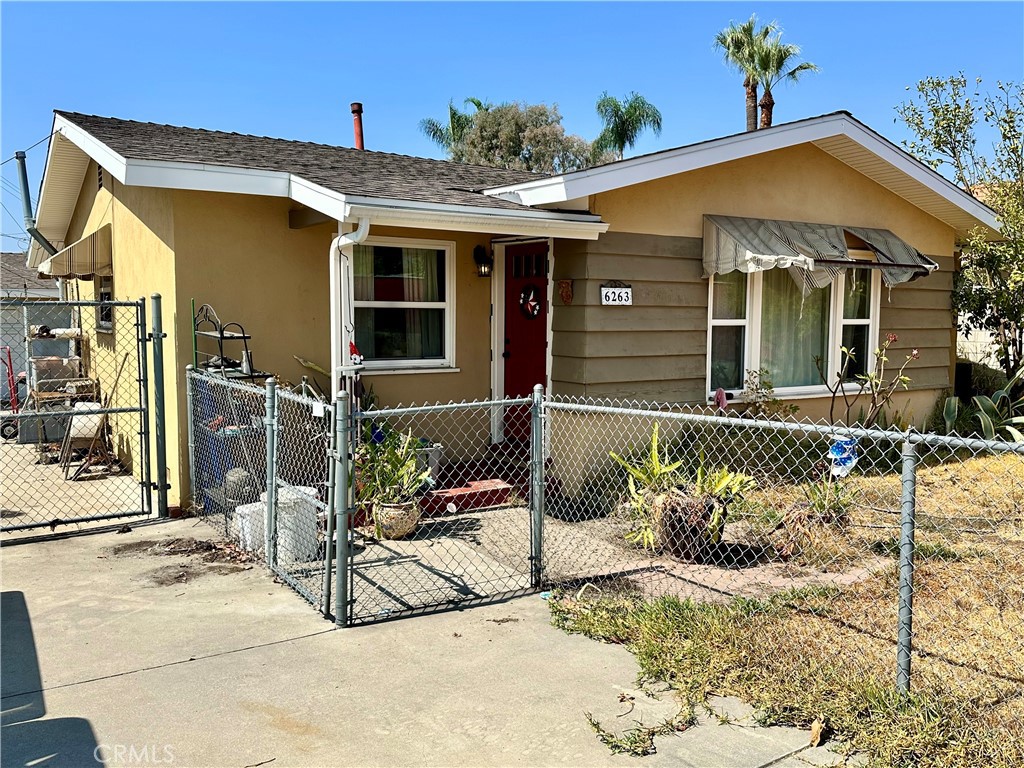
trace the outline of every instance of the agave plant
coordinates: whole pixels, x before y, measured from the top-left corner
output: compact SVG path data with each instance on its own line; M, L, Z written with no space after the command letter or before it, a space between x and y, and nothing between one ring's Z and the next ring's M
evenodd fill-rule
M1011 442L1024 442L1024 395L1014 399L1015 389L1024 385L1024 366L1007 382L1003 388L997 391L990 397L981 395L973 397L972 401L977 411L975 415L979 422L985 439L992 440L998 439L1001 431L1009 435ZM951 432L959 414L959 398L951 397L946 400L943 411L947 432Z
M703 459L698 467L694 490L696 495L713 499L711 518L708 524L707 537L715 544L721 543L730 504L742 497L744 493L757 485L753 477L731 470L724 466L709 472L704 468Z

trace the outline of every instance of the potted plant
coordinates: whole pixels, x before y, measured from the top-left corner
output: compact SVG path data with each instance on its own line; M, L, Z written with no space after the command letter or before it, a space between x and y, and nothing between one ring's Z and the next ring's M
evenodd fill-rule
M669 462L661 454L658 443L658 425L656 421L652 430L650 447L640 462L632 462L615 453L610 456L628 472L628 499L622 506L629 520L630 529L625 535L626 541L652 552L666 552L681 559L697 563L707 562L722 541L730 505L737 501L755 484L753 478L731 470L724 466L709 471L705 468L703 454L691 481L680 470L684 461Z
M418 496L431 484L431 470L418 461L419 442L411 435L393 431L376 429L357 456L356 468L358 497L362 505L371 505L370 515L374 524L375 536L380 539L398 539L409 535L415 530L419 519Z

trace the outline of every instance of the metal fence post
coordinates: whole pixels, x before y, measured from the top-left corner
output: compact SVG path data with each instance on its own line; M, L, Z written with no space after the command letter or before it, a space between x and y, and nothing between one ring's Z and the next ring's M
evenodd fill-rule
M141 502L143 511L148 514L152 514L153 510L152 494L154 486L152 478L152 470L153 458L151 441L152 433L150 419L152 412L149 405L148 356L148 335L145 299L141 296L136 303L136 331L138 355L137 364L137 374L140 410L139 419L139 448L142 464L142 493Z
M331 617L333 578L332 570L334 559L334 538L337 530L335 508L336 491L335 487L337 467L340 452L338 447L339 431L337 424L339 407L335 404L332 414L331 432L328 450L327 509L325 530L324 563L324 575L322 587L322 612L325 617Z
M166 440L163 339L167 336L162 329L162 302L160 293L152 293L151 298L152 314L153 368L154 388L154 430L156 461L156 483L158 516L163 518L168 516L167 491L169 487L167 480L166 451Z
M266 506L265 531L265 549L267 566L272 569L276 563L276 516L277 498L276 475L276 459L277 405L276 380L269 376L266 380L266 415L265 419L266 433Z
M188 451L190 487L190 500L193 507L197 506L196 491L196 471L195 448L194 405L193 403L194 389L193 375L195 370L193 365L189 363L186 367L186 399L188 430Z
M531 584L534 589L541 588L543 577L543 526L545 495L544 419L543 414L544 387L539 384L534 387L531 408L530 457L530 501L531 523Z
M909 693L910 687L912 640L914 553L916 497L916 469L918 461L916 445L908 439L903 443L902 450L901 526L899 568L898 636L897 643L897 688L903 694Z
M350 556L349 527L349 469L350 447L348 431L350 406L348 393L343 391L338 394L335 405L335 440L337 448L335 458L337 463L334 475L334 509L332 513L336 515L335 590L334 600L335 625L344 627L349 625L349 607L348 603Z

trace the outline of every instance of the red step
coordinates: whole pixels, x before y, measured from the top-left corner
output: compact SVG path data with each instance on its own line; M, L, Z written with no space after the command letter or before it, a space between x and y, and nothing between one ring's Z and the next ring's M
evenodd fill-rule
M432 491L422 498L420 502L421 513L425 515L452 513L497 506L507 504L513 487L502 480L490 479L491 480L471 481L464 487Z

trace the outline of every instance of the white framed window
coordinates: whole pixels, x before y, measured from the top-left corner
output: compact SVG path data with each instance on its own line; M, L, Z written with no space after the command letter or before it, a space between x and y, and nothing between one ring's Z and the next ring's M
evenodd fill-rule
M114 297L113 288L113 278L110 276L101 276L96 278L95 289L96 300L100 302L112 302ZM113 332L113 322L114 310L112 306L96 306L96 329L100 331L109 332Z
M454 367L455 304L454 275L455 244L451 242L378 237L370 238L353 248L353 288L356 343L368 369L431 368Z
M847 367L846 380L851 381L874 366L874 351L877 347L881 281L878 270L867 268L844 269L831 284L804 294L787 269L776 268L749 274L738 272L714 275L711 280L709 303L707 379L709 397L719 388L738 395L743 389L747 370L768 369L778 396L812 396L828 393L819 376L816 358L822 360L828 383L834 383L843 363L842 347L849 349L853 356Z

